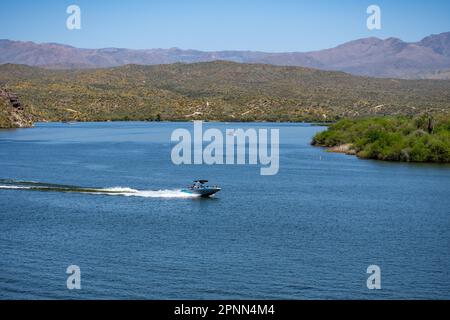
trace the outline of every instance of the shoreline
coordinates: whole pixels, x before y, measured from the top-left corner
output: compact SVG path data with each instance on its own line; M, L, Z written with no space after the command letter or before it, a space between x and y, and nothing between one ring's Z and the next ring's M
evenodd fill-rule
M318 145L314 145L310 144L314 147L321 148L326 152L351 156L355 157L360 160L375 161L379 163L390 163L390 164L394 163L398 164L415 165L431 165L438 166L441 168L447 166L450 168L450 162L431 162L421 161L423 162L417 161L405 161L385 160L381 159L365 158L358 156L355 150L351 150L351 144L345 144L337 146L331 147L324 146ZM348 145L350 145L350 149L346 151Z
M37 124L44 124L49 123L70 125L88 123L134 123L138 122L143 123L192 123L195 121L201 121L205 123L217 123L236 124L240 123L251 124L249 123L261 124L265 123L272 124L308 124L311 126L323 127L327 127L333 124L334 122L323 123L319 122L297 121L266 121L262 120L258 121L242 121L236 120L232 121L212 120L163 120L159 121L149 120L90 120L88 121L35 121L31 126L25 127L12 127L0 128L0 130L18 129L22 129L33 128Z
M326 147L326 151L328 152L345 154L349 155L353 155L357 156L357 154L355 150L351 148L354 146L350 143L346 143L348 144L344 144L336 146L330 147Z

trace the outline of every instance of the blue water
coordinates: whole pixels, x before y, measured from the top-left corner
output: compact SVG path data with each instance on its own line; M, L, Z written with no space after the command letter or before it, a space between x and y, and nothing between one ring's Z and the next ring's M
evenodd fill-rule
M419 165L359 160L355 157L329 153L309 145L312 135L326 128L301 124L237 124L209 123L207 127L228 128L280 128L280 172L274 176L260 176L259 166L239 166L173 165L170 156L173 145L170 141L171 132L178 127L192 128L190 123L128 123L37 124L36 128L0 131L0 179L36 182L98 188L128 188L139 190L139 195L81 193L0 188L0 298L7 299L267 299L450 299L450 167L445 165ZM181 198L177 190L197 178L209 179L224 189L213 199ZM67 290L65 269L73 263L81 268L81 290ZM373 263L381 267L381 290L368 290L366 268Z

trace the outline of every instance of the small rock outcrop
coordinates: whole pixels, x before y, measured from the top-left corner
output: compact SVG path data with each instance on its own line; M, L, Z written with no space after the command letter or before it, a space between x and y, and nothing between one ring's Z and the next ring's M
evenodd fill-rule
M0 128L14 128L31 127L33 124L31 117L25 112L24 108L17 95L8 91L5 89L0 88Z
M352 144L344 144L336 146L327 148L327 151L337 153L342 153L350 155L356 155L356 151L353 148Z

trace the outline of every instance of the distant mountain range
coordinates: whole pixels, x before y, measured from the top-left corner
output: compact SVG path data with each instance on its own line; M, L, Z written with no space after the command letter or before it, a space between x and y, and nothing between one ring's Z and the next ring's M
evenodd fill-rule
M221 60L243 63L257 63L288 66L299 66L334 71L341 71L357 75L376 77L386 77L410 79L450 79L450 31L437 35L432 35L414 43L408 43L396 38L390 38L383 40L376 38L368 38L352 41L333 48L319 51L309 52L272 53L249 51L223 51L207 52L195 50L183 50L179 48L138 50L115 48L93 49L81 49L61 44L49 43L38 44L33 42L28 42L5 40L0 40L0 64L12 63L56 69L101 68L120 66L128 64L151 65L161 64L206 62Z

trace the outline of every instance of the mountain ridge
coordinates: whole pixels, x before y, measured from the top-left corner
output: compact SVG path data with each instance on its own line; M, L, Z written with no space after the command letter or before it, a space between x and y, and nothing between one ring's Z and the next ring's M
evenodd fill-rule
M69 45L52 43L36 43L29 41L16 41L4 39L0 39L0 64L10 63L15 64L23 64L53 69L108 68L130 64L147 65L206 62L220 60L244 63L258 63L282 66L296 66L314 68L333 71L342 71L356 75L386 78L418 79L431 77L435 79L440 76L444 79L449 79L446 71L450 70L450 32L427 36L418 42L406 42L400 39L392 37L383 40L375 37L364 38L350 41L329 49L307 52L270 52L237 50L207 51L175 48L163 49L159 48L151 49L103 48L98 49L78 48Z

